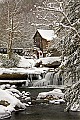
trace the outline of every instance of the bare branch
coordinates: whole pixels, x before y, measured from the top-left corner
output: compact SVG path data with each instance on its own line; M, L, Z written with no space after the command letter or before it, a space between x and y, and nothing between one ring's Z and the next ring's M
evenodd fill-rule
M71 29L76 32L77 35L80 39L80 36L78 32L75 28L71 26L67 26L62 23L58 24L65 28Z
M7 42L5 42L1 40L0 41L0 42L6 44L7 46Z
M14 12L16 12L16 11L18 7L18 6L22 0L19 0L18 2L15 0L16 5L15 8Z
M15 31L15 30L19 25L20 24L19 21L15 27L13 27L13 31Z
M74 23L71 25L74 26L77 24L80 24L80 19L79 19Z
M18 31L14 31L14 33L18 33L22 35L22 33L19 29Z

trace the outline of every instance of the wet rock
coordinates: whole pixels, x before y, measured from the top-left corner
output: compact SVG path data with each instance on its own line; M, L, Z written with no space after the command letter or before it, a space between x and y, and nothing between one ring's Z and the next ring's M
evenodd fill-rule
M48 104L50 102L46 99L41 99L39 100L33 100L31 101L32 105L43 104L41 103L45 104L44 103Z
M0 103L0 105L6 106L6 107L11 104L7 101L3 100L1 100Z

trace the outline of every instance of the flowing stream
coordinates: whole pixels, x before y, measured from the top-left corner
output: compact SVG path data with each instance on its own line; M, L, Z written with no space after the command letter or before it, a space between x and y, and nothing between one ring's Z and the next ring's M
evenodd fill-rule
M67 113L69 112L64 112L65 106L64 104L59 105L47 104L43 104L39 105L35 105L27 107L28 108L24 111L20 111L15 113L13 111L12 116L13 117L6 119L9 120L80 120L80 112L71 112ZM23 90L31 92L31 94L34 98L35 97L37 96L39 92L45 91L49 91L53 89L39 89L41 88L37 89L25 88L20 88L21 92Z

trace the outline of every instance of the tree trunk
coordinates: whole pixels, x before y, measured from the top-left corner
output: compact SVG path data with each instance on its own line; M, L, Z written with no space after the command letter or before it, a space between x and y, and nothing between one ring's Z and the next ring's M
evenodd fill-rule
M9 4L9 1L7 2L8 6L8 23L9 35L8 46L7 50L8 58L11 59L12 55L12 46L13 34L13 14L10 19L10 15Z
M12 55L12 47L13 35L13 16L11 19L11 30L9 34L9 38L8 47L7 54L8 52L8 58L11 59Z

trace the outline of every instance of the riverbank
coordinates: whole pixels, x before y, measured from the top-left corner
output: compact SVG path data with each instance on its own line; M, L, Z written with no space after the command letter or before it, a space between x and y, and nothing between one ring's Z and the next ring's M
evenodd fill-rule
M12 86L8 84L6 85L1 85L0 88L0 119L4 119L10 117L11 117L13 110L14 112L18 111L25 110L28 105L29 107L28 101L32 100L31 99L29 96L29 92L20 92L20 91L16 89L15 85Z

